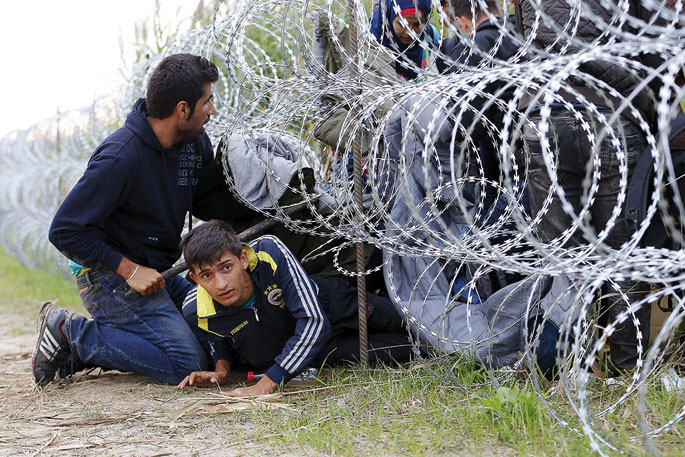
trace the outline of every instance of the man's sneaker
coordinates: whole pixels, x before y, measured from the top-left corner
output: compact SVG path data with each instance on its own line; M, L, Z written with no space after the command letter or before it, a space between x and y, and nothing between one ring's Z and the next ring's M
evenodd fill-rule
M65 379L72 376L77 373L86 369L95 368L95 365L89 364L81 360L74 353L70 353L61 365L57 371L55 377L57 379Z
M43 305L39 315L39 330L37 342L32 357L32 371L35 384L39 387L43 387L53 381L56 373L64 363L71 352L69 347L63 340L59 327L64 320L68 318L70 313L56 306L49 302Z
M56 373L55 379L66 379L82 371L86 371L90 372L97 368L99 368L102 372L106 371L110 371L110 368L103 367L90 363L81 360L76 354L71 352Z

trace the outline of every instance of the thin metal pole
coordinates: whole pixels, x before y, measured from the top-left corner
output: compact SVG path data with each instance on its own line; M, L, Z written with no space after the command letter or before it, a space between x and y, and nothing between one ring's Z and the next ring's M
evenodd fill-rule
M366 277L361 274L365 269L365 253L363 241L358 241L356 245L356 254L358 301L359 334L360 356L360 361L365 367L368 362L368 339L366 314ZM352 141L353 167L353 177L354 193L359 212L358 221L361 225L363 221L362 174L361 141L361 129L358 129ZM357 55L358 51L358 37L356 23L356 0L348 0L349 49L349 54L352 58L351 69L351 81L359 80L359 72ZM353 104L351 114L354 119L358 113L357 105Z

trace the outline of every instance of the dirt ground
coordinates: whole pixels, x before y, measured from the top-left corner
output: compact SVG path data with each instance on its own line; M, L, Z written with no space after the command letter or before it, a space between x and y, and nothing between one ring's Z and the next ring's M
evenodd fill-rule
M37 334L36 319L8 312L4 302L0 302L0 456L140 456L151 457L174 456L320 456L321 451L283 442L277 435L270 435L257 423L266 416L263 410L273 408L286 408L299 415L299 406L283 401L279 394L260 402L240 401L221 396L216 389L198 389L183 392L136 374L96 370L52 383L40 391L32 385L30 361ZM484 444L481 452L466 455L515 456L516 452L509 448ZM246 373L235 373L224 391L242 384ZM374 455L385 455L381 450L368 451ZM40 305L36 304L36 316ZM463 455L448 453L443 455Z
M30 369L30 360L36 337L35 322L27 322L24 316L2 314L0 320L0 456L179 456L205 455L224 456L265 454L265 445L254 442L258 435L242 412L253 407L285 407L277 398L267 403L232 402L218 397L216 388L181 392L143 376L113 371L102 372L98 369L88 374L79 374L71 380L57 381L40 392L33 386ZM272 450L268 450L271 455L293 455ZM297 455L314 454L305 450Z

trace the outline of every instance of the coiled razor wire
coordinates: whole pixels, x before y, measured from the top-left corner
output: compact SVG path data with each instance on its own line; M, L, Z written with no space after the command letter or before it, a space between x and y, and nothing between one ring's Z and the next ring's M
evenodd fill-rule
M412 63L401 49L382 47L369 32L369 5L356 2L357 53L347 52L347 3L338 1L254 0L217 8L212 25L179 36L165 52L137 65L119 94L98 99L90 107L42 122L27 130L14 132L0 140L0 245L30 267L63 267L65 260L47 241L47 231L55 210L82 173L93 149L121 123L134 100L143 95L148 76L162 57L179 52L199 53L217 63L221 77L214 87L217 114L207 128L214 145L220 145L227 181L243 204L279 220L293 231L345 239L342 248L362 241L384 251L383 264L360 274L383 269L390 297L404 314L414 333L443 351L492 361L496 339L521 326L524 345L505 370L489 370L490 382L501 383L510 372L526 368L541 400L558 422L585 434L598 454L630 450L611 430L611 414L633 414L640 431L630 440L658 456L654 438L679 425L685 411L682 391L661 385L683 348L675 337L683 327L685 254L682 247L685 210L678 186L681 171L674 162L668 140L674 120L682 114L685 23L682 1L647 0L640 3L651 14L642 18L630 14L632 1L598 1L605 15L597 15L587 1L557 0L571 11L565 24L551 17L544 1L523 0L535 13L526 37L487 12L500 34L494 50L479 50L435 2L433 20L441 37L456 34L465 46L458 62L412 33L420 46L454 67L455 73L438 75L434 62L416 70L418 79L408 82L395 75L394 62ZM287 215L283 206L258 207L233 183L227 146L236 134L246 139L281 138L295 151L298 174L311 167L317 179L317 192L294 188L275 171L273 156L265 160L267 178L307 200L313 219L306 224ZM642 219L627 242L612 248L612 229L621 222L631 180L621 115L643 130L651 175ZM585 167L580 207L575 209L559 180L554 112L561 108L586 134L592 154ZM602 387L611 393L598 396L593 368L606 350L607 339L628 321L636 328L638 361L634 372ZM511 318L508 325L479 334L474 323L494 291L483 292L483 280L502 274L528 278L504 293L502 305L489 310L491 322ZM536 352L546 321L556 319L559 329L556 358L559 383L551 386L536 368ZM545 173L551 182L535 215L527 208L526 193L531 183L529 139L538 139ZM618 173L617 197L604 227L594 227L591 214L594 203L603 197L600 181L607 170ZM594 62L608 63L637 78L636 89L626 94L582 70ZM507 316L506 300L523 290L539 291L549 278L564 285L541 312L533 292L528 292L518 316ZM650 346L635 312L656 302L670 304L670 310ZM354 139L361 140L364 172L364 210L354 203L352 177L347 169ZM541 235L540 225L557 202L572 222L552 241ZM497 147L498 177L489 176L478 152L479 140L472 136L478 127ZM600 324L593 308L603 294L630 304L611 321ZM644 246L643 235L660 220L672 248ZM591 17L602 36L587 42L579 31L581 17ZM636 300L619 285L626 281L640 281L649 290ZM337 116L340 133L330 145L320 140L331 118ZM495 50L505 39L519 46L510 59L498 59ZM533 42L541 29L554 31L555 43L540 49ZM614 110L601 110L575 82L604 98ZM637 95L647 92L656 128L645 117ZM662 63L650 68L635 57L639 54L657 55ZM548 399L563 394L572 408L564 413ZM651 399L669 396L669 411L653 409ZM461 57L477 54L481 58L478 66L465 66ZM472 11L487 9L483 0L472 0ZM568 242L579 233L587 241L576 246ZM492 122L487 112L501 113L501 123ZM660 84L657 92L647 90L654 81ZM609 148L610 165L600 151ZM524 108L521 101L530 94L535 94ZM502 16L512 12L506 1ZM268 185L273 203L279 198ZM489 193L498 206L485 201ZM449 369L451 359L439 357ZM455 309L464 313L454 322ZM638 406L626 413L630 401ZM537 325L529 319L539 313Z

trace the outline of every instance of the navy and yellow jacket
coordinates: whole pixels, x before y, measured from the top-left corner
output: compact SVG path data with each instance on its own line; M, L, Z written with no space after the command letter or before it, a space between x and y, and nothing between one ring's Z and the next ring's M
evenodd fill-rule
M196 319L196 326L205 332L214 361L227 360L233 367L239 353L257 370L266 370L266 375L278 384L287 382L306 368L331 337L331 328L327 317L317 297L318 287L308 276L297 259L280 240L271 236L264 236L243 247L247 253L249 262L248 270L254 283L254 308L225 307L215 302L203 288L199 286L188 294L182 309L187 320Z

